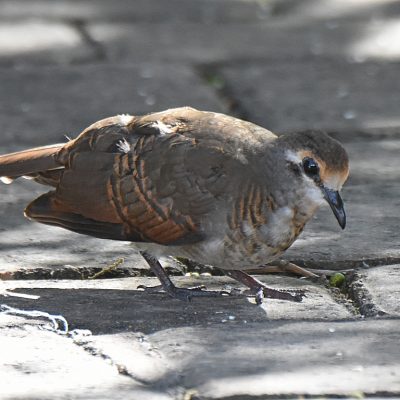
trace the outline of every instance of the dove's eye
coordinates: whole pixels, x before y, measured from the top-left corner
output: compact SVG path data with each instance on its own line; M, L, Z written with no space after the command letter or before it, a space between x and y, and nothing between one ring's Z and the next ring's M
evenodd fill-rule
M308 176L313 177L317 176L319 173L319 168L318 164L314 159L307 157L303 159L303 167L305 172Z

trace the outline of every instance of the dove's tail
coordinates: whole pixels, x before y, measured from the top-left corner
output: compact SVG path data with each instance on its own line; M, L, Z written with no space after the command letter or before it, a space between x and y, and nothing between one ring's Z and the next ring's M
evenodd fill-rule
M53 145L39 147L0 156L0 179L5 183L10 183L17 178L23 176L35 178L39 175L62 168L62 166L57 161L55 156L64 144L55 144Z

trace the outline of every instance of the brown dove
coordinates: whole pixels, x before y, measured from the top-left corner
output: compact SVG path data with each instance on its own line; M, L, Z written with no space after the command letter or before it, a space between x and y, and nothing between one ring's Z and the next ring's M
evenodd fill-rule
M327 201L341 228L345 228L346 218L342 200L339 193L349 173L348 157L341 144L323 133L311 131L278 136L260 126L222 114L183 107L142 116L122 115L101 120L88 127L76 138L64 143L41 147L0 156L0 175L7 183L23 175L53 189L31 202L24 211L29 219L75 232L100 238L134 242L167 293L177 298L186 299L196 296L218 296L219 292L175 287L158 260L161 256L186 257L221 269L229 276L245 284L256 297L258 304L266 297L300 301L304 293L273 290L244 272L275 260L291 246L320 205Z

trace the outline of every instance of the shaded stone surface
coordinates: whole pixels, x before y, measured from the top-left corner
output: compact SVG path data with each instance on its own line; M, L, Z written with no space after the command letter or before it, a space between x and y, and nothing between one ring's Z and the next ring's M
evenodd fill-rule
M368 58L375 59L381 56L379 51L371 52L364 48L365 38L376 37L385 26L386 21L373 21L332 22L328 20L276 20L263 22L219 24L206 25L186 22L177 24L161 23L156 25L147 23L92 23L88 25L88 32L95 42L102 46L108 59L115 61L132 62L144 61L161 62L181 62L202 63L241 62L251 60L260 60L266 64L286 61L290 62L323 57L339 57L353 61L363 61Z
M311 59L300 62L278 63L252 63L223 67L220 71L222 80L226 82L227 89L235 99L240 102L241 110L250 120L276 132L289 132L310 129L323 129L333 131L346 131L349 137L353 137L354 131L370 130L376 128L400 128L400 121L397 106L400 102L400 84L396 78L400 71L400 63L354 63L337 59Z
M293 0L269 0L265 1L251 0L220 0L216 2L211 0L170 0L167 7L156 0L137 0L133 2L129 0L116 0L112 4L106 0L97 0L95 4L89 0L67 0L55 2L51 0L1 0L0 7L2 11L0 18L15 19L30 17L57 19L79 19L90 20L97 19L122 21L120 20L143 21L155 23L166 22L173 23L187 21L208 23L240 21L247 22L273 17L274 20L281 19L314 20L324 19L357 20L368 20L394 16L400 13L397 0L304 0L300 2Z
M2 11L0 18L15 19L30 17L73 20L90 20L125 21L157 23L162 23L166 21L173 23L183 22L187 21L205 23L205 24L238 21L242 22L258 20L262 20L270 15L273 6L272 2L268 2L233 0L224 0L216 2L212 0L193 1L179 0L170 0L167 7L163 4L156 0L119 0L112 2L105 0L99 0L95 2L88 0L70 0L59 2L48 0L1 0L0 7Z
M261 280L273 288L286 289L302 289L306 291L306 296L301 303L297 303L271 299L266 299L261 307L256 306L253 299L240 296L225 296L217 298L195 298L188 302L172 299L164 293L149 294L137 289L139 285L152 286L159 284L157 278L132 278L104 280L80 281L5 281L0 287L10 290L15 287L18 292L40 296L38 300L10 297L4 299L5 304L20 308L34 308L55 314L63 314L73 329L89 329L95 333L115 333L124 331L128 328L150 333L162 329L195 325L224 324L230 321L229 316L233 316L233 320L243 323L258 322L280 319L342 319L355 317L345 303L337 303L329 290L320 284L314 284L294 278L275 276L261 276ZM202 277L196 280L191 277L173 277L174 282L181 287L204 285L210 290L231 290L231 288L246 289L231 278L223 277Z
M112 391L114 399L129 395L144 398L182 398L185 393L192 392L203 398L222 398L245 395L251 398L264 395L323 394L350 395L356 392L375 395L390 389L392 394L400 391L398 372L399 368L398 321L388 320L373 321L323 322L271 321L244 324L239 320L200 326L186 326L170 329L162 326L156 331L147 335L129 327L123 332L111 335L91 335L87 332L77 333L70 339L38 329L42 324L0 314L0 325L2 353L7 358L1 369L2 378L9 379L2 389L6 399L21 396L25 398L63 398L107 398ZM27 390L34 394L26 397Z
M192 328L175 332L164 331L152 336L152 342L166 350L183 376L184 386L195 387L206 398L220 398L243 395L254 396L301 393L308 394L348 394L358 391L371 394L382 391L389 387L395 392L400 390L398 372L399 349L394 350L393 346L399 338L397 327L398 321L385 321L305 323L271 323L267 326L252 324L245 327L236 325L229 326L229 331L215 327L205 328ZM385 329L388 334L387 340L381 336L381 329ZM180 339L189 336L188 348Z
M144 64L138 66L85 65L85 66L28 68L16 71L9 69L1 70L0 77L1 92L0 97L0 116L3 121L1 153L18 147L54 143L66 141L64 135L75 137L84 129L97 120L111 116L125 113L140 114L185 105L218 111L226 111L212 88L207 86L193 70L184 66L172 65L164 66Z

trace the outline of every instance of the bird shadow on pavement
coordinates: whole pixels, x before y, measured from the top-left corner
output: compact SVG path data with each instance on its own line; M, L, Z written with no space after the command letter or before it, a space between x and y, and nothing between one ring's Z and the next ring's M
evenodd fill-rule
M243 296L223 296L215 298L194 298L187 302L170 298L166 293L146 293L141 290L80 289L56 289L52 288L32 289L20 289L24 294L41 296L36 300L13 297L5 298L2 302L9 306L24 310L39 310L50 314L61 315L68 321L70 329L88 329L94 334L107 334L131 331L147 334L166 329L190 326L206 326L217 323L224 323L235 320L245 323L258 322L268 319L264 307L259 307Z

